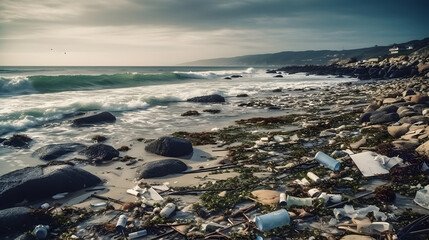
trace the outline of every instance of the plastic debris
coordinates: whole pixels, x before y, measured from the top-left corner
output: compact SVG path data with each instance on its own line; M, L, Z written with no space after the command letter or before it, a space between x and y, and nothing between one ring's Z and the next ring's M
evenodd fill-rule
M176 209L176 205L173 203L169 203L161 210L160 215L162 217L168 218L174 211Z
M125 215L120 215L116 225L115 228L117 232L124 232L126 229L127 216Z
M129 234L128 237L129 239L133 239L138 238L144 236L148 235L147 234L147 230L139 230L141 231L134 232Z
M53 196L51 197L56 200L59 199L64 198L68 193L69 192L65 192L63 193L59 193Z
M338 171L340 168L340 162L339 162L331 157L322 152L317 152L315 156L315 159L320 163L325 166L334 171Z
M348 217L352 219L357 218L364 218L369 212L373 212L374 216L377 220L386 221L388 217L384 213L379 211L379 208L373 205L370 205L364 208L362 208L355 210L352 205L345 205L344 208L336 208L333 210L334 216L338 219L340 219L344 217Z
M320 190L316 188L311 188L313 189L308 190L308 192L307 192L310 197L317 197L321 194Z
M298 179L297 179L293 181L299 185L303 186L310 185L310 182L305 178L304 178L300 180Z
M274 228L282 226L290 223L290 217L288 213L285 209L281 209L267 214L255 217L254 221L257 227L260 231L268 231Z
M321 180L317 175L312 172L308 172L307 175L312 181L316 182L316 183L321 181Z
M312 198L301 198L295 197L288 195L287 198L287 205L290 206L311 206L313 201Z
M38 239L46 239L48 234L49 226L47 225L38 225L34 228L33 232L37 240Z
M342 198L343 197L339 194L328 194L323 192L323 193L320 194L318 198L320 199L324 199L325 204L326 203L330 202L331 203L337 203L341 202Z
M280 198L279 203L280 206L284 206L287 205L286 198L286 194L284 193L280 193L280 197L278 198Z
M395 165L402 164L403 160L401 158L397 157L390 158L386 156L380 155L374 152L368 151L369 152L364 152L356 154L350 156L363 175L363 176L368 177L383 174L388 174L390 169Z
M96 203L91 203L90 206L93 207L103 207L107 205L107 203L105 202L100 202Z
M49 203L45 203L41 205L42 210L43 209L46 209L50 207L50 204Z
M418 191L417 192L415 197L414 200L415 203L424 208L429 209L429 185L426 185L425 188Z

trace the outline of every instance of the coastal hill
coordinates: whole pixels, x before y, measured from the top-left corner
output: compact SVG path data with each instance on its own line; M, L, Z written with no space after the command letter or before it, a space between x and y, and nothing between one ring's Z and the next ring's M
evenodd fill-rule
M352 58L359 60L374 58L378 58L382 59L395 55L410 54L423 48L429 48L429 37L421 40L415 40L404 43L394 44L387 46L377 46L357 49L336 51L332 50L319 50L297 51L287 51L276 53L267 54L249 55L227 58L220 58L200 60L179 64L186 66L274 66L297 65L325 65L345 59ZM394 52L396 47L398 49L398 53Z

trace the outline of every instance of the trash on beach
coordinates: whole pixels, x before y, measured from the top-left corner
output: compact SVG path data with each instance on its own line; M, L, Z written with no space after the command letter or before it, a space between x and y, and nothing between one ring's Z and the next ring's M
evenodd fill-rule
M286 203L287 201L287 206L312 206L312 198L303 198L295 197L288 195L287 198Z
M313 197L317 197L321 194L320 190L316 188L311 188L313 189L308 190L308 192L307 192L309 196L313 198Z
M426 185L425 188L418 191L417 192L415 197L414 200L415 203L424 208L429 209L429 185Z
M255 217L254 221L257 227L260 231L268 231L274 228L282 226L290 223L290 217L288 212L284 209L281 209L267 214Z
M130 233L128 236L129 239L133 239L138 238L144 236L148 235L147 234L147 230L143 229L145 230L142 230Z
M127 216L125 215L120 215L118 219L117 223L115 227L115 229L117 232L121 232L121 233L125 231L126 229Z
M280 206L284 206L287 205L286 198L286 194L284 193L280 193L280 194L279 198L280 196L279 204Z
M152 188L150 188L143 192L143 196L147 198L148 197L152 199L152 200L159 201L163 201L164 199L163 197L159 195L157 191L151 187Z
M67 192L62 192L64 193L59 193L53 196L51 197L56 200L59 199L63 198L69 193Z
M383 174L388 174L390 169L395 165L402 164L403 160L398 157L394 157L390 158L386 156L380 155L374 152L368 151L369 152L364 152L356 154L350 156L363 175L363 176L368 177Z
M359 234L364 234L368 235L375 234L379 234L383 233L387 231L391 232L393 230L393 226L389 223L385 222L371 222L369 218L366 217L361 219L355 219L357 218L352 219L353 224L337 224L338 228L344 230Z
M174 211L176 209L176 205L173 203L169 203L161 210L160 215L162 217L168 218Z
M41 209L46 209L50 207L50 204L49 203L45 203L41 205Z
M323 193L320 194L318 198L320 199L324 199L325 204L326 203L330 202L331 203L338 203L342 201L342 196L339 194L328 194L323 192Z
M310 182L305 178L304 178L300 180L298 179L294 180L295 183L302 186L310 185Z
M169 187L165 184L161 185L152 185L151 187L154 189L161 191L168 191L169 189Z
M319 152L316 153L315 157L316 161L317 161L323 165L334 171L338 171L340 168L340 162L324 153L319 151Z
M369 212L373 212L374 216L377 220L386 221L388 217L384 213L379 211L379 208L373 205L370 205L364 208L357 209L355 210L352 205L346 205L342 208L336 208L333 210L334 216L338 219L340 219L344 217L348 217L352 219L355 218L364 218Z
M317 175L312 172L307 172L307 176L313 181L316 182L316 183L321 181L321 180Z
M38 239L46 239L48 234L49 226L47 225L38 225L34 228L33 232L37 240Z
M107 203L105 202L100 202L96 203L91 203L90 206L93 207L103 207L107 205Z

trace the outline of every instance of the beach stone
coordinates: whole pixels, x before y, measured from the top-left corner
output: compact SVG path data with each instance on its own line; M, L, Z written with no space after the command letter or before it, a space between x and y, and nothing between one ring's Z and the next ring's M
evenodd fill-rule
M62 144L50 144L42 147L36 150L32 155L33 157L37 157L42 160L53 160L70 153L82 150L86 147L85 145L78 143L66 143Z
M370 111L372 112L367 112L361 115L360 118L360 123L370 122L370 119L371 115L375 112Z
M370 123L373 124L380 124L384 123L395 122L399 120L400 119L398 114L395 112L391 113L381 112L376 111L378 112L374 112L370 117Z
M5 139L2 143L4 144L2 145L18 148L28 148L33 140L29 137L26 135L18 134L16 134L14 135L8 139Z
M0 186L0 209L10 207L25 200L31 201L50 197L58 193L67 192L71 192L98 184L101 180L96 176L84 170L68 165L59 165L47 166L39 165L41 166L28 167L10 172L0 177L0 181L2 184Z
M101 160L106 161L119 156L119 151L114 148L111 146L103 144L96 144L88 147L79 152L81 154L91 159Z
M241 97L239 98L245 97L249 97L249 95L247 94L239 94L235 97Z
M406 96L415 95L416 94L414 90L410 89L408 89L404 91L403 94L404 98Z
M162 137L158 139L149 143L145 148L146 151L160 155L170 157L178 157L188 155L192 153L193 152L193 148L191 142L185 139L173 137Z
M417 94L412 96L410 101L415 103L422 104L426 104L424 103L429 102L429 96L420 94Z
M404 117L399 120L400 123L408 123L413 124L418 122L422 122L423 124L427 124L428 122L428 118L424 116L420 115L416 115L418 116Z
M401 150L413 150L417 148L419 146L419 142L417 141L410 141L400 140L396 140L392 142L392 145L396 148L394 149Z
M273 190L256 190L251 192L251 194L258 199L258 201L264 204L268 205L275 206L279 203L280 199L280 192Z
M371 104L367 106L364 110L365 113L370 112L376 111L379 107L377 104Z
M205 112L213 114L217 114L221 112L221 110L217 109L206 109L202 111Z
M20 232L25 232L32 229L35 225L43 224L41 225L50 225L53 221L52 217L47 214L39 213L35 215L33 210L27 207L15 207L13 208L9 208L0 210L0 236L5 236Z
M102 112L100 113L92 113L86 114L82 117L77 118L73 120L72 121L72 125L76 127L80 127L90 125L100 124L107 123L112 123L116 121L116 117L109 112Z
M220 103L225 102L225 98L222 96L217 94L213 94L213 95L200 96L192 98L187 99L188 102L194 102L211 103Z
M392 137L397 138L398 138L407 133L411 125L412 124L403 123L405 124L403 124L399 126L390 126L387 128L388 132Z
M186 164L180 160L176 159L164 159L162 160L149 162L143 165L139 171L138 176L140 178L152 178L166 176L166 175L180 173L184 171L188 168Z
M420 145L416 150L419 154L424 156L429 157L429 141L426 141L426 142Z
M391 113L397 112L398 108L398 106L394 105L387 105L389 106L384 106L379 108L378 111L382 112Z
M350 148L354 149L358 149L365 144L366 144L366 139L365 137L356 142L350 144Z

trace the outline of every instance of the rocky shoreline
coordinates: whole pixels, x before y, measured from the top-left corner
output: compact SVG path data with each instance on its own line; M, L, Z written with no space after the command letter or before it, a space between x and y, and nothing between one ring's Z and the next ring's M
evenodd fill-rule
M297 96L285 95L281 89L274 91L271 97L260 99L243 96L242 107L262 107L274 110L293 109L301 111L275 117L259 117L239 120L233 126L206 132L177 132L168 137L155 140L141 138L132 143L120 143L123 147L116 149L111 146L99 143L87 147L74 143L66 146L54 146L35 151L35 157L51 159L71 151L79 152L85 157L58 162L52 161L45 166L15 171L0 177L1 186L0 235L10 239L35 239L35 225L49 225L46 239L131 239L131 233L146 230L147 239L356 239L356 234L362 239L389 239L395 234L406 240L429 236L418 231L427 228L428 207L422 207L413 202L416 194L429 184L428 171L429 159L429 78L419 65L412 63L406 68L410 78L340 85L322 89L300 89ZM377 154L387 161L398 156L402 161L389 168L386 173L365 177L355 161L354 156L369 151ZM341 71L338 66L317 67L311 66L278 69L282 71L303 71L320 74L352 75L359 67L346 67ZM291 221L283 220L272 228L255 224L254 218L286 209ZM86 124L114 124L114 117L105 113L75 118L71 123ZM314 159L319 150L331 156L342 165L338 171L331 170ZM7 146L28 147L32 138L18 135L1 141ZM68 205L60 200L52 200L49 196L64 192L78 191L74 196L83 198ZM344 224L361 223L368 227L375 222L383 222L383 231L355 229ZM224 102L220 95L190 100L199 105L203 98ZM123 214L127 220L122 227L117 227L117 221ZM139 151L145 151L153 161L142 160ZM114 187L115 179L124 179L124 185ZM285 207L280 193L290 197ZM82 162L90 165L86 172L79 167ZM176 179L186 177L181 186L175 185ZM375 160L367 157L364 164L373 164ZM199 158L198 164L192 162L192 158ZM294 196L298 198L294 204L290 201ZM42 186L45 192L35 191ZM374 68L365 65L365 71ZM60 186L48 185L54 181Z

